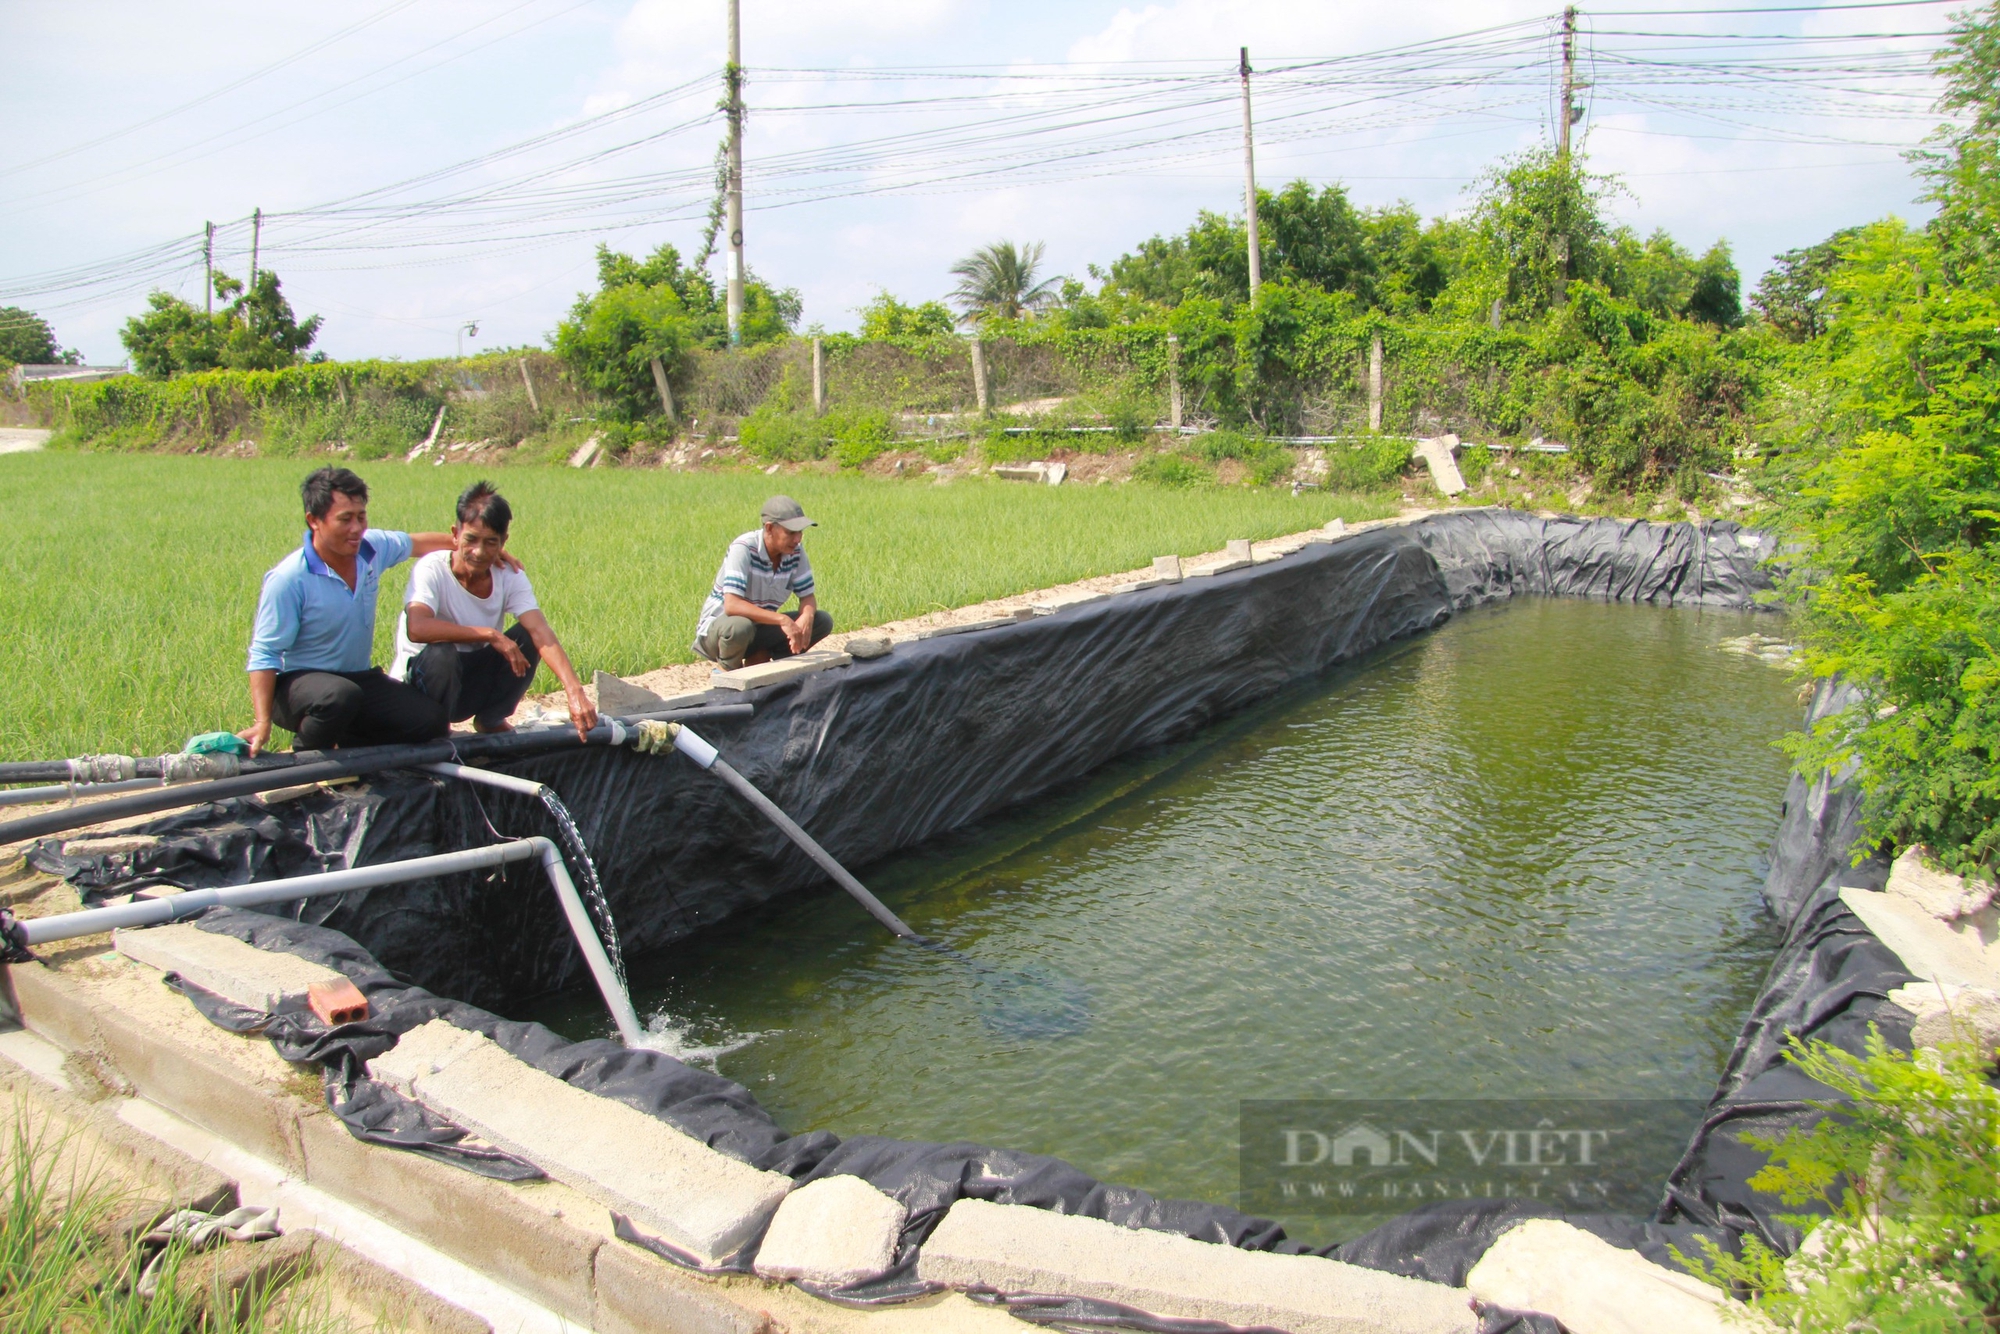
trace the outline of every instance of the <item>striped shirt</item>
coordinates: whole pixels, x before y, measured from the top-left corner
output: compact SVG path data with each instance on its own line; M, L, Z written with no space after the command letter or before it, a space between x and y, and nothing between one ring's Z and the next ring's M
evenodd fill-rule
M773 566L765 547L761 528L746 533L733 540L720 567L712 589L702 607L695 633L697 646L713 621L723 614L724 594L732 593L768 610L780 610L794 593L802 599L814 593L814 575L802 544Z

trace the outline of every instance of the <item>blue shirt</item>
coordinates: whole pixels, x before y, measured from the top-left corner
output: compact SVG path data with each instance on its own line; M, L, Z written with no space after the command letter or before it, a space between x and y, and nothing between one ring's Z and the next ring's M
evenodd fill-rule
M371 666L378 589L382 572L409 558L413 539L405 532L370 529L364 535L356 558L356 583L353 589L318 556L308 531L303 546L277 563L263 579L246 671L298 671L361 672Z

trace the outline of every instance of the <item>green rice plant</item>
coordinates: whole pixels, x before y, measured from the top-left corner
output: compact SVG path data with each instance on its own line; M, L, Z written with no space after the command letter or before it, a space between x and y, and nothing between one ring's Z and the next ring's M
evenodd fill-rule
M1234 538L1260 538L1394 513L1393 498L1246 488L1187 490L1162 486L1032 487L981 478L925 486L845 472L773 478L752 474L521 467L492 473L516 511L510 547L524 562L543 606L578 667L630 675L691 658L693 625L729 539L754 527L763 497L780 488L798 497L821 526L807 534L823 603L844 627L858 627L1143 566L1164 550L1196 555ZM0 674L0 759L21 760L104 752L157 754L200 732L248 724L244 660L261 575L303 539L297 487L309 461L43 452L0 456L0 492L9 496L7 535L0 543L0 636L14 670ZM371 487L370 521L380 527L435 531L449 527L454 496L482 472L470 466L387 463L360 469ZM407 566L385 577L376 627L376 662L387 661Z

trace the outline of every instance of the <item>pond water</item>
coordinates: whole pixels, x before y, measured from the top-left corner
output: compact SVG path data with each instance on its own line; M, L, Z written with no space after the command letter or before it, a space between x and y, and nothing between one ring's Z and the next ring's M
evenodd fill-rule
M1557 600L1523 600L1461 616L1175 747L1124 759L1028 808L860 871L869 886L912 925L994 966L1056 976L1088 994L1088 1024L1065 1037L1016 1038L982 1021L976 977L951 960L894 941L837 891L789 897L632 966L638 1008L671 1043L749 1087L785 1128L973 1141L1058 1155L1100 1178L1179 1198L1236 1203L1240 1100L1334 1098L1707 1098L1778 941L1757 891L1785 786L1786 760L1772 744L1801 718L1785 671L1719 643L1779 625L1767 616ZM545 998L528 1014L573 1037L608 1035L609 1023L589 992ZM1282 1217L1296 1236L1326 1236L1325 1224Z

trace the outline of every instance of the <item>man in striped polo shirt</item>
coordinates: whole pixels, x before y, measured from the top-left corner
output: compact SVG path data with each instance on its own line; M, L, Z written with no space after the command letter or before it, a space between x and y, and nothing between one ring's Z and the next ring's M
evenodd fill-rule
M832 633L833 617L817 607L812 569L802 545L803 529L815 525L795 499L781 495L768 498L761 510L761 529L744 533L732 541L701 611L693 647L697 653L727 669L799 653ZM795 594L799 600L796 612L788 616L781 610Z

